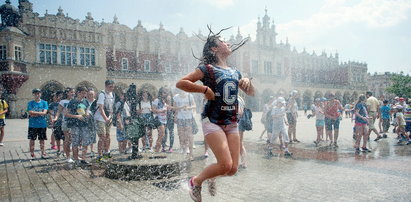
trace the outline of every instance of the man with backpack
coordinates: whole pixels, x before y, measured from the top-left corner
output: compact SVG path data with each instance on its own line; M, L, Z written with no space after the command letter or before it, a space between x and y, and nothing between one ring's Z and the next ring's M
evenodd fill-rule
M110 144L110 130L111 128L114 109L114 105L115 97L113 92L114 88L114 81L110 80L105 80L105 90L101 91L98 96L97 103L97 109L94 115L94 119L96 120L96 128L99 139L98 144L98 150L99 160L104 157L109 159L111 156L109 152Z

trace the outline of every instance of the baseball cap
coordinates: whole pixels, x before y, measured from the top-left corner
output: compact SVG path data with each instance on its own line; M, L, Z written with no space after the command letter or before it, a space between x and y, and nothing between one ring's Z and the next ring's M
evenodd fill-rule
M404 101L404 98L402 97L399 98L400 101Z
M285 99L282 97L278 97L276 101L276 102L280 102L284 104L286 103Z
M32 91L33 95L34 93L38 93L42 91L38 88L34 88Z

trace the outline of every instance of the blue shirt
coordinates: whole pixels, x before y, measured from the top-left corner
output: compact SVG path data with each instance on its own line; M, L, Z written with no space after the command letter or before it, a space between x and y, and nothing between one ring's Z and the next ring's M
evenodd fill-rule
M388 105L384 105L380 107L381 114L381 118L384 119L390 119L390 107Z
M198 68L203 72L204 76L201 80L205 86L208 86L215 94L215 100L208 100L205 105L204 110L202 114L202 119L208 117L211 122L220 125L228 125L237 122L238 104L237 98L238 94L238 82L242 77L240 72L232 68L222 68L215 66L210 65L207 67L204 65L200 65Z
M38 116L34 117L30 116L29 119L29 128L47 128L46 115L42 115L44 116ZM48 104L46 101L42 100L41 100L38 102L37 102L33 100L29 102L27 106L27 111L43 112L44 110L48 110Z
M358 103L360 104L356 104L355 109L355 110L359 110L359 112L358 112L361 116L366 117L367 117L366 105L363 103ZM368 122L358 116L355 117L355 122L358 123L366 124Z

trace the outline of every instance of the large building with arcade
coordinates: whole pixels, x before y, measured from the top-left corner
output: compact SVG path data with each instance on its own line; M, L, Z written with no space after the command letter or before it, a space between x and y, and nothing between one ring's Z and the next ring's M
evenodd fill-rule
M177 79L191 71L198 65L198 60L191 54L200 55L204 43L201 39L204 35L200 33L189 37L182 27L177 35L165 30L161 22L158 29L147 30L138 19L134 29L122 24L116 16L109 22L99 22L94 20L91 13L87 13L83 19L74 19L65 14L62 8L58 8L54 14L46 12L43 16L33 11L33 4L28 0L19 0L18 9L7 0L0 8L1 19L0 38L0 86L3 96L10 104L10 117L16 117L25 110L26 104L32 98L31 90L36 87L41 88L46 94L69 87L75 87L81 85L98 89L103 89L105 79L112 79L120 86L125 87L133 83L138 87L147 84L158 87L166 85L173 87ZM230 60L230 64L237 67L245 75L251 77L258 90L256 97L246 98L251 108L258 110L269 96L277 94L285 95L294 88L300 92L300 104L308 104L316 97L322 97L328 92L333 92L343 102L351 101L366 90L367 64L356 62L340 62L338 53L308 53L305 49L299 52L289 44L288 40L284 42L277 42L275 25L266 12L263 18L258 20L255 40L249 42L233 54ZM231 44L239 42L245 37L239 32L228 40Z

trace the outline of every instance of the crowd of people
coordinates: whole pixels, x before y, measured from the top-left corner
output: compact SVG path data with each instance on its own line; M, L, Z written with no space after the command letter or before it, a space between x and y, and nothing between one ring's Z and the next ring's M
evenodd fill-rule
M367 145L373 131L376 136L374 141L378 141L383 138L387 138L390 126L394 126L392 132L397 134L398 144L411 144L411 99L408 100L408 105L404 97L396 97L392 100L386 100L383 95L379 100L372 95L372 91L365 94L361 94L356 102L348 103L343 107L339 100L336 99L334 93L329 93L323 98L316 98L311 107L312 113L307 115L307 118L315 117L315 127L318 135L314 141L315 146L319 146L323 142L328 143L329 147L338 148L339 125L345 113L345 118L351 118L353 125L353 136L355 153L366 152L371 152ZM298 91L292 90L288 98L271 96L269 101L264 106L261 121L264 125L265 129L260 136L260 140L267 132L268 154L272 156L272 147L278 136L280 143L280 149L284 151L284 155L287 156L293 155L288 151L287 144L301 142L295 137L296 119L297 115L296 110L295 97ZM378 120L378 131L376 125ZM360 147L361 139L363 145ZM287 124L288 130L285 129ZM324 128L325 130L325 139L324 136Z
M32 91L34 99L27 104L27 109L29 116L29 123L28 138L30 142L30 154L32 158L36 158L34 151L35 140L39 139L42 159L49 157L45 150L45 144L47 127L52 129L51 142L51 149L56 150L57 157L63 155L70 164L75 162L85 164L90 163L85 159L97 157L97 162L112 157L110 146L111 141L110 136L111 126L116 125L116 137L118 144L118 150L120 154L135 154L139 152L174 152L174 125L176 125L180 143L180 152L186 154L188 159L193 160L193 133L198 133L192 129L197 128L194 116L196 103L192 94L176 89L174 94L168 87L161 87L157 95L153 95L148 89L142 88L137 92L136 105L132 104L124 90L114 94L115 83L108 79L105 83L105 89L99 92L96 100L96 91L80 86L75 89L67 88L63 91L55 92L52 97L53 101L49 104L41 98L42 94L41 90L37 88ZM139 142L133 142L127 129L133 120L133 116L137 116L142 120L140 124L144 132ZM157 140L153 142L153 131L157 131ZM132 159L142 157L138 155L130 155ZM94 149L97 142L97 151ZM204 154L207 158L207 149ZM61 142L63 139L63 147Z

